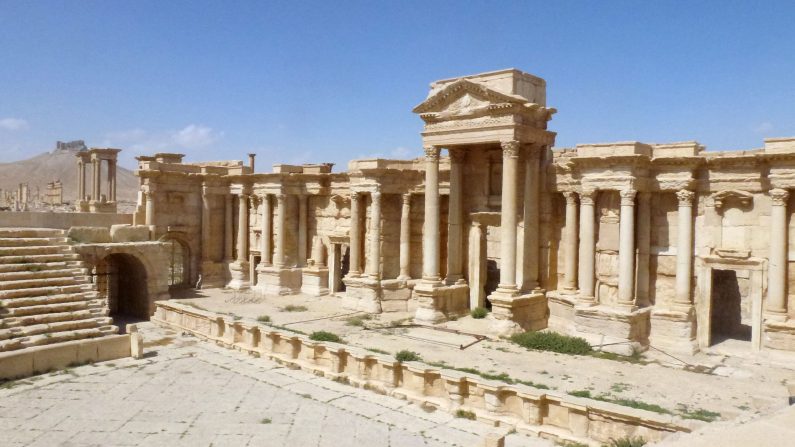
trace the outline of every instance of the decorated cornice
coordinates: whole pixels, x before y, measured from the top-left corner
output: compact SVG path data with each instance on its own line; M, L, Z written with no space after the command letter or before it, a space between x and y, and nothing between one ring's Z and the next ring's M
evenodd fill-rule
M753 202L753 194L747 191L735 190L724 190L711 195L710 198L714 203L714 207L719 210L723 208L727 201L735 201L742 206L750 206Z

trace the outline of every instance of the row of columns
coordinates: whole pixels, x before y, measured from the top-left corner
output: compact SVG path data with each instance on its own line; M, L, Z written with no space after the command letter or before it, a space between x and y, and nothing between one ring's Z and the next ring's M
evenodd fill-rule
M101 165L102 159L95 158L91 159L92 169L92 192L91 196L92 200L99 200L101 195ZM107 159L108 173L107 183L108 197L108 201L116 202L116 171L117 169L116 160ZM80 159L78 162L78 199L83 200L86 196L86 168L84 160Z
M618 306L631 307L637 304L636 296L646 295L648 291L648 269L650 214L650 193L639 193L632 189L620 190L618 285ZM595 206L597 190L583 190L579 195L579 210L577 204L579 194L565 191L566 209L563 292L579 293L580 300L586 303L595 303L595 227L596 223ZM693 215L692 210L695 193L688 190L677 191L678 206L678 229L676 275L675 305L688 307L692 304L693 226ZM638 237L639 246L637 252L635 247L636 235L635 215L636 197L639 202L638 218L640 222ZM579 214L579 232L577 222L578 210Z

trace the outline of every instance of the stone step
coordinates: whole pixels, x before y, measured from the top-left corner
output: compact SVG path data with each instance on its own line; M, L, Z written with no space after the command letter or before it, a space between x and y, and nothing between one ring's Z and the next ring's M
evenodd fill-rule
M72 253L70 246L56 245L52 245L50 246L32 246L10 247L0 247L0 257L11 256L30 256L35 255L58 254L67 254Z
M60 253L43 254L29 255L18 255L0 256L0 265L13 264L29 264L55 262L80 262L80 258L78 254L65 252Z
M65 237L67 231L58 229L32 228L0 228L0 238L36 238Z
M0 329L0 340L7 340L15 338L24 338L44 334L58 332L71 331L90 328L97 328L105 325L112 324L112 318L101 315L97 315L82 319L76 319L37 324L33 325Z
M46 296L58 294L72 293L89 292L95 290L92 284L75 283L70 285L52 286L43 286L9 290L0 290L0 300L25 297L33 297Z
M0 264L0 273L2 273L32 271L40 271L70 268L76 269L82 267L78 262L72 261L56 261L54 262L32 263L4 264Z
M104 300L98 299L93 300L86 300L69 302L55 303L40 305L28 306L0 309L0 316L6 319L16 317L35 315L42 315L52 313L72 312L86 309L103 307L105 303Z
M19 328L51 323L71 321L77 321L92 318L108 317L108 309L102 306L95 306L90 308L65 312L43 313L18 317L10 317L4 319L6 328Z
M52 295L24 297L7 299L0 300L0 308L12 308L62 303L99 299L99 292L80 292L78 293L56 294Z
M6 290L9 291L13 290L51 286L52 287L56 287L74 285L82 283L77 278L71 277L60 277L56 278L31 279L25 280L6 281L0 282L0 291Z
M102 326L71 330L57 331L46 329L39 335L17 338L4 341L0 341L0 352L5 351L12 350L76 340L99 337L118 333L118 327L108 324Z
M64 237L47 237L49 238L41 237L19 238L0 237L0 247L46 246L52 246L56 245L61 246L68 244L68 238Z
M33 272L31 270L12 272L0 272L0 282L7 281L17 281L43 279L62 278L84 278L82 269L41 269L40 264L33 264L29 267L34 268Z

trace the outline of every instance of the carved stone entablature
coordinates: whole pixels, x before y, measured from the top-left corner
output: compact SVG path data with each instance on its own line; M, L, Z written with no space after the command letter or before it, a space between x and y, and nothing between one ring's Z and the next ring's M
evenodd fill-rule
M745 191L735 190L728 190L726 191L722 191L715 193L710 196L710 201L715 208L720 211L726 206L734 205L740 207L750 207L753 203L753 194Z
M580 183L583 189L610 190L620 191L625 190L647 190L645 180L626 175L617 175L595 176L589 175L581 178Z
M347 198L339 194L335 194L330 197L331 202L333 202L338 209L344 208L350 204L350 198Z

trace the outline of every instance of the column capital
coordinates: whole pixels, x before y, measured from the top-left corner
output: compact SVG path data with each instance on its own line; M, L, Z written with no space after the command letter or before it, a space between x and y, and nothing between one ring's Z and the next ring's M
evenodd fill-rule
M380 200L381 196L381 192L377 190L370 192L371 198L373 200Z
M440 150L441 148L438 146L425 146L424 149L425 157L427 161L431 161L438 162L439 158Z
M577 193L572 191L565 191L562 193L566 200L567 205L576 205L577 201Z
M500 142L503 154L503 158L518 158L520 150L520 142L516 140L509 141Z
M621 199L621 206L634 206L635 202L635 198L637 194L637 190L633 189L624 189L619 192Z
M351 192L351 202L353 203L358 202L359 198L359 193L355 191Z
M459 148L449 148L448 151L451 163L459 164L463 162L465 158L465 154L466 154L464 150Z
M789 195L789 191L784 189L780 189L771 189L769 192L770 198L771 196L773 206L786 206Z
M594 189L583 189L580 193L580 205L594 205L595 200L598 192L598 190Z
M286 194L282 193L276 193L278 194L274 194L274 195L279 203L283 203L286 198Z
M403 194L402 195L402 204L405 205L410 205L411 199L411 193L405 193Z
M684 189L676 192L676 194L678 201L680 207L692 207L695 196L695 192L688 190Z

